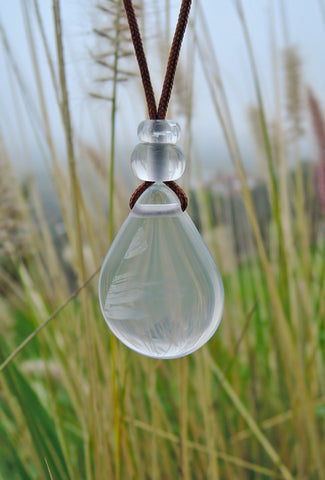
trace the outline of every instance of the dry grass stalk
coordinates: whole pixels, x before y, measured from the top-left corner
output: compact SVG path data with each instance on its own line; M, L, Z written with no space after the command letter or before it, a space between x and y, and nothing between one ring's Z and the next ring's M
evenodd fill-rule
M319 202L325 216L325 122L320 108L319 103L316 98L311 89L308 89L308 99L310 111L311 112L314 130L318 146L319 156L316 169L316 182Z
M10 162L1 134L0 135L0 258L6 257L10 258L15 263L23 256L31 252L30 233L28 230L28 225L26 215L22 207L22 201L20 193L20 189L12 170Z
M284 51L284 64L286 87L286 103L287 113L290 124L290 129L293 137L300 137L304 131L303 125L302 96L301 66L301 60L296 48L294 47L287 47Z
M230 109L219 69L210 46L207 29L202 28L202 6L198 5L194 39L237 174L241 182L242 196L248 216L241 239L245 249L245 259L239 257L230 241L226 249L217 240L218 229L223 228L227 219L233 225L229 230L234 236L243 210L219 197L213 197L204 185L199 192L200 217L204 235L223 269L227 299L223 325L214 339L200 352L179 362L159 362L139 357L114 341L112 355L104 322L100 321L95 289L87 289L88 304L86 310L73 295L70 299L66 282L53 281L58 271L65 275L58 257L45 255L52 249L41 205L36 208L40 231L36 244L45 266L36 258L21 273L17 291L1 303L10 304L9 312L24 312L24 320L35 325L66 297L68 301L36 331L3 363L0 381L5 403L10 406L10 415L5 408L0 418L0 429L8 434L8 445L19 436L22 440L15 449L28 472L31 464L38 476L55 474L50 459L45 466L31 439L25 417L12 399L12 393L3 377L15 365L24 370L24 377L33 388L35 379L26 366L42 358L49 366L43 365L45 375L37 378L37 390L44 405L54 418L55 433L69 462L70 476L90 479L103 478L176 478L182 473L184 478L200 477L240 480L251 478L293 478L294 474L309 476L321 475L321 468L304 460L301 470L296 454L308 443L319 441L305 420L315 427L316 400L324 387L322 355L318 336L313 337L314 324L306 323L306 344L313 340L313 356L304 348L304 359L308 357L311 364L303 365L298 353L295 326L287 316L283 304L284 295L278 282L279 255L270 256L261 231ZM320 289L323 263L320 252L313 259L313 276L311 286L305 281L306 273L300 263L301 251L298 247L292 256L287 256L292 302L296 302L301 318L319 318L324 310ZM87 239L95 257L101 255L102 244L107 225L100 194L96 190L100 168L100 164L90 181L92 201L87 201L89 192L79 177L76 192L83 240ZM283 143L275 167L283 170L283 189L287 188L286 151ZM99 161L96 157L91 164L85 146L80 142L80 162L89 162L87 172ZM81 321L89 315L91 330L87 339ZM0 272L0 281L6 283L8 290L14 291L14 283ZM52 364L61 373L56 379L60 395L56 396ZM292 221L291 211L280 214L280 222ZM11 347L18 343L6 324ZM93 364L89 362L89 338L93 343ZM271 238L271 249L277 252L277 234ZM279 205L284 206L284 191L279 188ZM227 270L224 265L231 256L232 268ZM299 392L303 405L298 405L295 392ZM234 442L237 432L245 442ZM277 412L286 413L263 422ZM254 302L258 299L252 314L248 313ZM42 443L52 446L48 436ZM69 211L68 195L63 201ZM315 428L322 434L321 421ZM66 248L71 248L71 238L67 240ZM116 207L114 217L120 221ZM281 121L277 130L282 133ZM112 382L116 391L112 396ZM291 424L284 423L290 416ZM219 213L215 224L215 211ZM323 450L319 443L320 457Z

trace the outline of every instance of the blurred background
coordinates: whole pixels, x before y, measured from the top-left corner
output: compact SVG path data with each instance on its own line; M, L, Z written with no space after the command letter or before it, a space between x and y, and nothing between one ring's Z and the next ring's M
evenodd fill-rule
M188 157L187 170L180 182L190 198L188 211L216 261L224 281L226 301L222 323L210 343L191 356L169 362L144 358L126 348L111 335L100 313L97 297L97 271L114 237L129 212L128 199L138 184L130 169L130 155L137 142L137 126L147 116L145 101L121 0L14 0L2 3L0 9L0 383L0 478L7 479L258 479L275 478L307 480L325 479L325 348L325 141L324 98L325 56L321 53L325 38L325 0L259 0L194 0L167 116L182 125L181 145ZM135 4L157 100L160 93L180 2L175 0L138 0Z

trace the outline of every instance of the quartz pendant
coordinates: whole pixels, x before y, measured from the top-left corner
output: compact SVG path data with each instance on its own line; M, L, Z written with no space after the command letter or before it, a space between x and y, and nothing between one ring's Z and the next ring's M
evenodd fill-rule
M182 211L178 197L162 182L161 171L170 172L168 180L173 179L173 171L180 170L180 156L178 150L176 155L171 154L163 166L163 157L150 151L141 168L146 164L145 171L151 171L150 179L156 182L143 193L136 203L113 242L104 260L99 277L99 298L101 310L106 322L111 330L125 345L139 353L150 357L167 359L181 357L193 352L199 348L209 340L219 325L222 315L224 300L224 291L222 281L216 265L194 224L187 213ZM136 147L131 163L141 163L137 151L143 149L143 144L140 149ZM167 144L172 148L171 135ZM162 130L166 133L166 124ZM154 142L148 142L151 148Z

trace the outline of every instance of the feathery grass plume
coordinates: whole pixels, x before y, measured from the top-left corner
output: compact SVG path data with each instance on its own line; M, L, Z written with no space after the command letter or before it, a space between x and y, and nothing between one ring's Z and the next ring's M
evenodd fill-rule
M302 166L302 158L299 142L304 133L303 122L303 104L302 87L301 62L298 50L295 46L289 46L284 51L284 61L286 94L286 103L287 117L289 125L288 146L293 155L295 163L294 188L292 195L294 205L295 215L293 225L295 231L300 252L300 256L303 264L304 273L310 278L311 273L310 269L311 265L309 242L309 237L306 226L310 220L306 211L307 195Z
M110 126L110 162L109 185L109 242L113 242L114 232L114 215L116 215L114 203L115 179L114 173L115 167L115 137L117 110L117 97L119 84L128 80L134 73L128 69L128 59L133 53L130 35L122 0L106 0L96 6L103 18L103 26L93 29L98 41L98 51L90 54L103 74L97 78L97 85L102 84L102 90L96 93L89 94L94 98L111 101ZM115 474L116 480L120 479L121 473L122 435L120 412L123 408L122 393L118 381L119 372L116 357L117 353L116 338L112 335L111 340L112 388L114 420L114 438ZM111 94L107 95L108 83L111 83Z
M30 252L31 246L29 240L27 224L24 212L22 208L19 187L12 168L1 134L0 135L0 257L9 257L14 261Z
M109 101L114 102L114 84L121 82L125 82L131 77L135 75L133 71L129 69L129 64L128 57L132 56L133 52L130 34L123 6L122 0L105 0L95 6L100 15L95 19L100 18L100 26L92 28L97 41L90 53L91 57L98 68L98 75L95 79L95 91L90 93L92 97ZM108 94L108 89L107 82L112 82L111 95Z
M283 139L281 138L282 136L281 126L279 122L279 120L274 120L270 122L269 127L270 133L270 137L272 152L275 164L279 167L280 167L281 159L282 154L283 156L283 150L285 147Z
M254 105L250 105L247 110L247 114L250 126L250 130L252 134L253 141L256 152L258 160L259 169L259 173L263 175L264 180L268 187L269 195L271 195L270 192L271 187L270 184L270 176L267 167L267 161L265 149L265 144L264 140L262 123L261 122L260 111L258 107ZM271 136L270 141L271 143ZM273 148L272 153L273 155ZM273 147L273 145L270 146Z
M269 214L270 183L269 173L267 168L262 126L261 123L259 109L255 106L251 105L248 110L248 117L255 146L257 155L259 159L263 159L258 172L262 182L259 186L259 190L264 187L264 182L267 188L266 192L267 194L262 207L259 201L254 201L257 216L259 216L259 223L265 223L266 218L270 219L268 214ZM281 129L276 121L273 121L268 124L270 143L275 166L280 168L280 158L282 154L281 148L282 148L280 136ZM265 235L264 236L265 245L267 243Z
M249 122L251 126L251 130L256 148L258 152L261 156L265 157L265 151L263 133L262 127L260 119L260 113L258 108L251 104L248 108L248 116Z
M128 67L128 57L132 56L133 50L131 47L131 38L125 14L122 0L108 0L97 5L98 10L102 16L103 20L103 25L98 28L93 29L98 41L97 48L97 52L91 52L91 55L96 64L103 73L96 79L97 87L100 83L102 88L89 94L94 98L111 101L110 149L110 170L109 183L110 187L109 200L109 238L111 243L114 235L114 180L115 158L115 136L118 83L125 82L135 74ZM111 83L111 94L107 93L108 89L107 82Z
M309 87L308 92L308 101L309 107L312 117L313 126L316 139L318 144L319 156L316 168L316 183L317 187L318 197L324 216L325 216L325 121L318 101L316 97Z
M290 131L295 138L299 137L304 133L303 124L302 93L301 68L301 60L296 46L286 47L283 53L286 89L286 106L288 118L290 125Z

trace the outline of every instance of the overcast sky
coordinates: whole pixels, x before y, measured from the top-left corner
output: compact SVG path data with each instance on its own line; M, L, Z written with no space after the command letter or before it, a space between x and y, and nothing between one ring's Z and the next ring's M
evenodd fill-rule
M324 0L242 0L251 36L266 107L271 118L274 106L273 71L271 49L273 34L278 55L279 69L283 71L281 52L286 45L296 45L301 57L304 82L312 86L319 98L323 101L325 89L325 58L324 51L325 39ZM76 132L87 141L98 145L107 141L109 126L109 106L89 98L89 92L95 88L94 79L97 73L88 51L95 46L92 28L100 24L101 20L94 6L97 2L89 0L62 0L62 8L70 98ZM237 13L232 0L201 0L213 42L213 46L228 93L233 116L236 120L236 128L243 144L248 135L247 112L248 106L256 103L250 66ZM38 49L43 83L47 84L46 93L51 112L52 127L56 134L57 142L64 144L50 78L35 21L31 0L1 1L0 20L5 30L16 62L22 76L31 108L39 109L38 96L22 13L24 5L30 13ZM0 47L1 88L0 105L0 126L2 134L19 157L24 155L25 148L19 140L23 130L31 150L37 152L37 144L26 109L22 105L21 96L3 48ZM212 105L209 91L198 59L196 59L194 119L196 150L208 157L208 151L220 148L220 158L227 156L220 128ZM145 107L136 78L121 88L118 103L119 110L118 141L123 149L130 150L137 141L136 134L137 125L145 115ZM157 48L155 10L163 10L166 1L154 0L148 10L145 35L149 61L155 87L158 92L162 81L162 72L166 59ZM40 0L41 10L52 50L55 54L53 35L51 0ZM173 30L180 1L171 0L172 9L171 24ZM186 42L182 57L182 63L186 63ZM197 23L198 33L203 26ZM136 65L131 62L133 69L137 73ZM227 162L227 157L219 163Z

